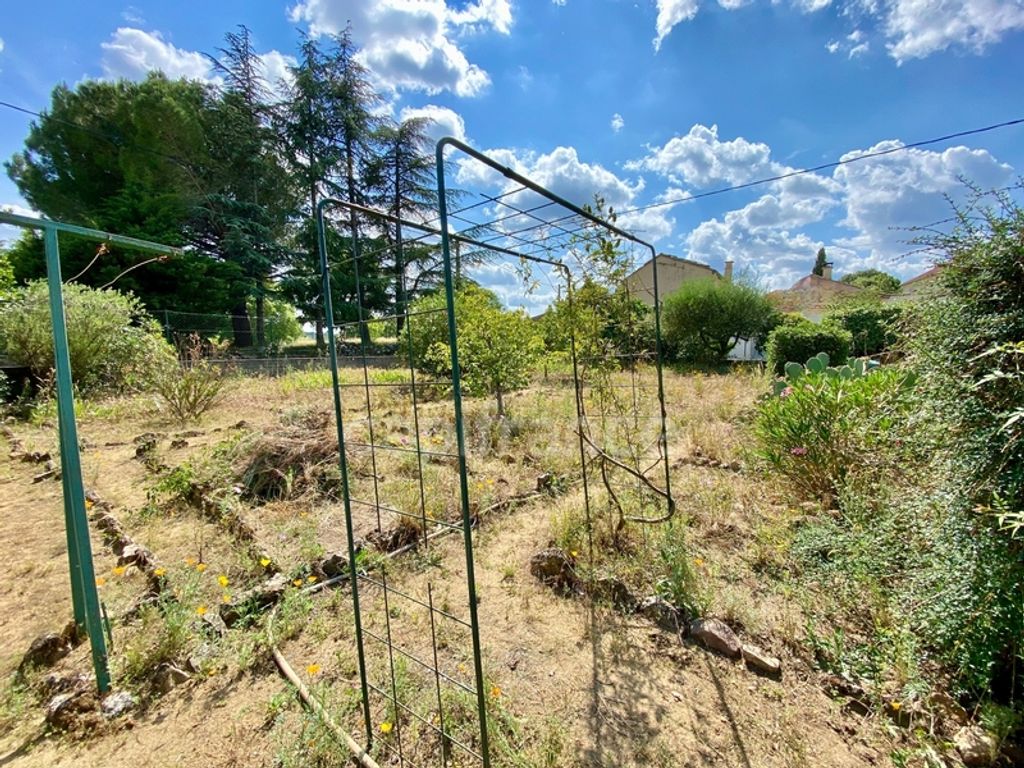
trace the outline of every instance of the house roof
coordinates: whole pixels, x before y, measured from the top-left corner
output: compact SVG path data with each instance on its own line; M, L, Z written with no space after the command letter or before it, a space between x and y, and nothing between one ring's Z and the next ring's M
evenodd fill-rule
M770 292L767 297L772 300L785 311L795 311L824 308L840 297L857 295L862 292L861 288L811 273L801 278L788 289Z
M665 253L658 253L656 257L660 262L668 261L683 264L687 264L701 268L706 269L721 278L721 273L707 264L697 261ZM637 271L651 261L647 259L636 271Z
M930 279L937 276L944 266L940 264L935 266L928 270L918 275L907 280L901 284L900 289L901 290L905 287L920 281Z

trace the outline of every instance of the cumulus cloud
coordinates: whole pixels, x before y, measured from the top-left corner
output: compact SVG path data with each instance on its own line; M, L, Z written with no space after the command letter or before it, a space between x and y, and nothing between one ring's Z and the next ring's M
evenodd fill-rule
M416 90L432 94L448 91L467 97L478 95L491 84L489 75L477 65L470 63L458 43L458 35L491 29L505 35L510 33L513 20L510 0L481 0L456 9L444 0L426 0L416 3L405 0L380 0L371 4L361 0L300 0L290 11L292 21L306 23L313 35L337 33L351 24L353 39L361 48L360 57L382 86L397 90Z
M612 116L610 124L613 132L618 133L621 131L625 124L624 120L620 114L616 113Z
M702 186L724 183L734 184L742 183L771 172L770 149L766 144L751 142L741 137L726 142L719 139L717 125L707 126L695 124L686 135L674 137L660 147L648 147L649 152L646 157L627 163L627 169L652 171L668 178L675 183Z
M114 32L110 40L101 44L102 53L101 64L105 76L112 78L142 79L148 72L158 70L164 72L169 78L183 78L207 81L211 79L211 65L208 59L199 52L183 50L164 40L160 32L146 32L137 28L121 27Z
M464 119L457 112L445 107L430 104L419 107L406 107L401 110L399 119L403 121L408 119L423 118L431 121L426 130L427 135L435 141L446 136L450 136L467 143Z
M699 6L699 0L657 0L656 36L653 42L655 50L659 50L664 40L675 26L682 22L691 20L696 16Z
M891 56L900 62L924 57L952 46L980 53L988 46L998 42L1006 33L1024 28L1024 2L1020 0L894 0L885 20L885 31L891 42L887 46Z
M112 78L143 79L150 71L161 71L171 79L184 78L216 84L221 84L221 79L215 72L210 58L199 52L181 49L164 40L159 31L149 32L134 28L123 27L117 29L109 41L101 44L102 51L101 64L105 77ZM280 98L283 94L283 89L292 79L289 67L296 66L296 59L292 56L272 50L259 55L261 73L273 97Z
M886 47L891 57L900 63L952 48L980 54L989 46L999 42L1007 34L1024 28L1024 0L868 0L842 0L844 15L872 20L886 40ZM657 51L674 27L695 17L700 7L700 0L658 0L654 46ZM850 59L860 56L871 50L862 30L855 30L844 40L830 40L825 47L831 53L845 52ZM832 0L791 0L791 5L801 13L814 13L832 5ZM748 4L745 0L718 0L718 5L727 10L736 10Z

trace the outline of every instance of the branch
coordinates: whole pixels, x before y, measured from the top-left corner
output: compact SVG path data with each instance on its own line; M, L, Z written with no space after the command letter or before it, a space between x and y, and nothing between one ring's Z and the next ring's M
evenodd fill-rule
M578 434L591 448L597 452L603 462L608 462L618 467L637 479L645 485L654 493L664 499L667 504L667 511L662 517L652 518L630 516L624 518L632 522L649 523L659 523L666 522L673 517L675 510L675 501L666 491L658 487L643 474L625 464L612 456L595 444L591 438L581 430Z

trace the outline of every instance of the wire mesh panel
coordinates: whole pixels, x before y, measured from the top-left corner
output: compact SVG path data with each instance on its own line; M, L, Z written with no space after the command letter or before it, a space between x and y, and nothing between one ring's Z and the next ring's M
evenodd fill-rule
M653 248L613 223L615 215L598 196L583 207L570 202L456 140L443 139L437 149L442 232L455 269L496 288L506 305L526 307L541 323L549 360L565 359L562 374L575 390L575 430L580 454L575 476L580 480L591 547L594 534L615 539L629 522L642 524L666 521L675 512L670 489L663 379L658 259ZM460 237L486 244L486 249L467 251ZM449 187L461 187L461 197L452 205Z

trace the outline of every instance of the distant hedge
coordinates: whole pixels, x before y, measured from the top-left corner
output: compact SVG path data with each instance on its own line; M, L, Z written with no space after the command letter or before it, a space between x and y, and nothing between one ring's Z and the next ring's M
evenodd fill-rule
M897 326L902 315L902 310L898 305L877 303L870 304L852 304L839 307L827 313L823 319L823 324L830 325L849 331L852 336L853 352L857 355L876 355L893 346L897 338Z
M782 374L787 362L805 363L808 359L821 352L827 353L832 361L844 361L849 357L853 340L851 334L845 330L832 325L805 324L780 325L771 332L766 345L767 365L777 374Z

